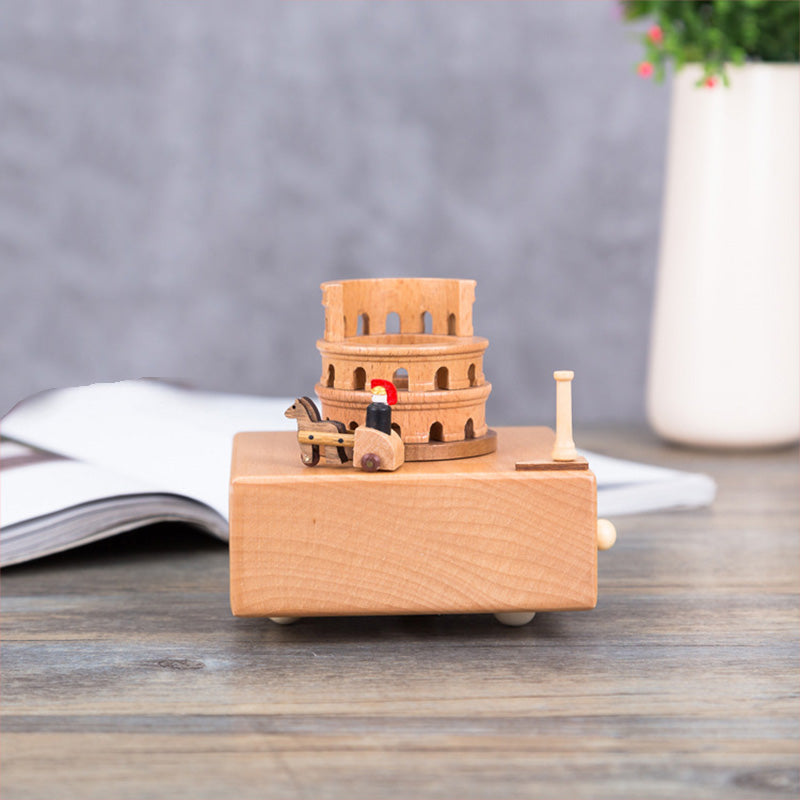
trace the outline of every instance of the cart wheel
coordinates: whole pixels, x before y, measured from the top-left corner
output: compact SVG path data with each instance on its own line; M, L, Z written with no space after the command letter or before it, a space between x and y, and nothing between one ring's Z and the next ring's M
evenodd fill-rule
M377 471L381 464L379 456L373 453L365 453L361 459L361 466L364 471L371 472Z
M522 626L530 622L535 617L535 612L521 611L523 612L503 612L495 613L495 618L502 624L509 626Z
M301 448L301 461L307 466L311 467L317 465L320 460L320 447L316 445L310 446L310 455L307 447Z

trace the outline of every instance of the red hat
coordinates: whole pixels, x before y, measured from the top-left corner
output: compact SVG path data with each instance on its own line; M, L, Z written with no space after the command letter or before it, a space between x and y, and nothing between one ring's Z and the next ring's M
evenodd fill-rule
M393 383L390 381L379 379L372 379L370 385L373 390L377 387L381 387L385 389L387 397L387 402L390 406L396 404L397 400L397 390Z

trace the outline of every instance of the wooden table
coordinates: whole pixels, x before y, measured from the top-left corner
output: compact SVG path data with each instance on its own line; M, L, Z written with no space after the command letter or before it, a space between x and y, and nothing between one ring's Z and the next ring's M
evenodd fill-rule
M233 619L229 612L225 546L178 526L156 526L72 553L5 570L2 576L2 721L0 798L377 798L388 797L797 798L799 793L800 689L797 451L746 456L702 454L661 446L647 434L622 429L575 433L578 444L617 455L705 471L717 477L721 489L714 509L617 518L618 543L599 558L599 605L594 611L541 614L527 628L503 628L490 616L356 618L307 620L287 629L259 619Z

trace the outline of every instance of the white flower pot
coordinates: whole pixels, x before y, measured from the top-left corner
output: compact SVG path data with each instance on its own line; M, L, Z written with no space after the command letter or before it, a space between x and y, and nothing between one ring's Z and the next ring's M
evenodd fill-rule
M700 69L690 65L674 77L659 270L656 288L647 393L647 415L656 432L670 440L702 447L769 447L796 441L800 429L800 66L791 64L750 64L729 70L731 87L695 88Z

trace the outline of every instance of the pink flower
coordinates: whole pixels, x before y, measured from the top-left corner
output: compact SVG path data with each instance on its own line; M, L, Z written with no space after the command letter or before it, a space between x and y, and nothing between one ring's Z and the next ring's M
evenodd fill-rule
M648 31L648 36L651 41L655 44L660 44L663 40L663 34L662 30L659 25L653 25Z
M653 72L653 65L649 62L645 61L638 64L637 70L639 75L644 78L648 78L652 76Z
M709 76L706 80L705 82L705 86L709 88L714 88L717 84L717 78L713 76Z

